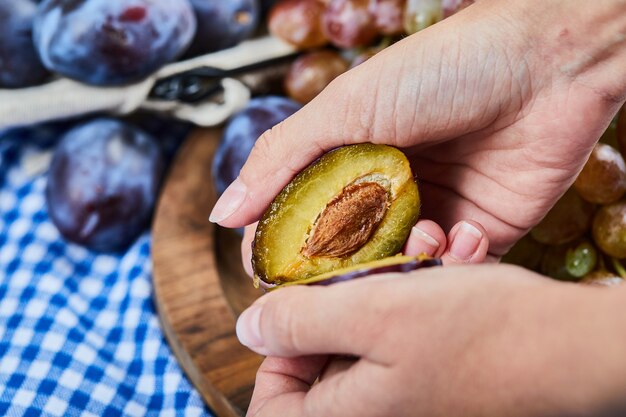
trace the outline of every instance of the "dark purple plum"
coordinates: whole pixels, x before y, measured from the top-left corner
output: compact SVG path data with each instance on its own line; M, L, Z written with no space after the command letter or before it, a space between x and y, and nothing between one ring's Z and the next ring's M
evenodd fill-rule
M93 85L119 85L139 81L182 54L190 43L195 33L196 23L193 10L188 0L46 0L40 6L35 20L34 33L35 45L46 67L65 76Z
M309 278L304 280L296 281L280 285L274 288L279 288L296 285L315 285L326 286L334 284L386 273L406 273L424 268L442 266L442 262L440 259L421 257L398 256L356 265Z
M273 96L268 96L252 99L246 108L231 118L226 127L219 147L216 153L213 164L213 177L217 191L220 195L237 177L256 141L264 132L285 119L300 109L301 105L285 97Z
M49 74L42 64L36 51L32 39L33 20L38 6L31 0L0 0L0 88L21 88L40 84L44 82Z
M50 217L61 233L68 240L101 252L114 252L123 249L133 242L148 224L155 204L164 167L161 148L154 138L129 124L117 120L103 118L84 123L67 132L56 149L49 173L46 195Z
M244 40L252 36L259 22L260 16L260 6L258 0L191 0L197 19L197 30L192 43L186 54L187 57L195 56L235 46Z

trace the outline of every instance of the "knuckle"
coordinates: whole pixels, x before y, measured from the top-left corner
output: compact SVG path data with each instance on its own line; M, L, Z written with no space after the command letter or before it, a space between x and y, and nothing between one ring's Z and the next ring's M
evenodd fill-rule
M281 133L283 131L282 122L264 132L256 141L248 158L247 162L241 170L240 175L244 181L249 180L248 176L258 176L258 172L260 168L268 168L276 165L276 161L279 160L283 150L282 148Z
M275 134L271 132L273 128L265 131L256 141L249 155L248 164L246 164L242 170L242 174L244 172L249 164L262 163L266 162L271 150L270 147L272 142L271 137Z

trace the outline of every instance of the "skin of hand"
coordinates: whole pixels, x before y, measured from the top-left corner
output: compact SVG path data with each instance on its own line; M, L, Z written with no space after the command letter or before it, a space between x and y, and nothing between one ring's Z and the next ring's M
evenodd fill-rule
M520 1L482 0L457 15L400 42L342 76L302 110L261 137L239 176L215 206L211 220L231 228L253 223L290 179L325 151L346 144L369 142L399 146L409 155L420 180L424 218L435 220L419 222L405 250L436 241L435 251L459 260L451 251L460 231L469 232L468 223L482 234L475 251L464 263L484 258L482 246L488 235L490 256L498 257L541 218L573 181L596 142L626 97L626 0L524 0ZM268 357L259 372L249 416L465 416L625 416L626 363L623 312L625 289L609 291L553 282L512 266L469 266L455 266L395 276L374 277L324 288L286 288L263 297L238 319L238 334L243 344Z
M248 413L249 417L324 417L437 416L489 417L622 416L626 414L626 335L624 325L626 288L608 289L555 282L518 267L486 264L426 269L410 273L368 278L326 287L295 287L278 290L261 298L239 318L237 329L240 340L254 351L267 356L257 375L256 387Z
M466 218L484 226L490 242L489 253L495 257L505 254L512 244L540 220L574 180L597 141L625 99L626 85L626 3L622 0L599 0L590 4L587 0L527 1L482 0L454 16L393 45L339 78L303 109L261 136L237 179L220 198L211 215L211 220L227 227L240 227L257 221L270 202L295 175L324 152L341 145L365 142L390 144L402 148L410 157L420 183L423 205L422 218L433 220L447 231ZM447 251L451 243L433 237Z

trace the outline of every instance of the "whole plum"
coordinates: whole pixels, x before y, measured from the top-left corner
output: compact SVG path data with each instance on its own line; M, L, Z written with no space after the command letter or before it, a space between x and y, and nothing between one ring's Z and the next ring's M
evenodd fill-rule
M190 3L186 0L46 0L38 8L34 28L34 42L45 66L51 70L82 82L97 85L118 85L139 81L182 54L191 42L196 28L196 20Z
M256 141L264 132L282 121L300 109L301 105L287 98L276 96L268 96L252 99L246 108L231 118L225 130L220 144L215 156L213 164L213 177L216 189L219 194L223 193L230 183L236 179Z
M197 19L197 30L192 43L185 56L196 56L215 51L235 46L252 35L258 24L260 16L260 6L258 0L191 0Z
M36 3L31 0L13 0L9 1L0 1L0 88L20 88L40 84L47 78L49 74L40 61L32 41L32 31L33 21L37 8Z
M157 196L164 167L161 148L154 138L132 126L117 120L104 118L87 122L72 129L66 133L57 147L50 167L46 196L50 217L63 236L71 241L101 252L111 252L123 249L133 242L148 224Z

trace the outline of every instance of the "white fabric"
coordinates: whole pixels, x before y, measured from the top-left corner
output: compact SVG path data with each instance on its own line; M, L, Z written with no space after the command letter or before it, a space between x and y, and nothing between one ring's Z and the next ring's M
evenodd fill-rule
M223 79L224 97L223 103L204 102L192 105L179 102L148 99L148 95L158 80L199 67L206 66L227 70L288 55L294 52L293 47L273 37L269 36L242 43L236 47L166 66L142 82L122 87L94 87L67 79L61 78L41 86L15 90L0 90L0 130L8 128L73 117L96 112L106 112L116 114L127 114L139 109L166 113L201 126L212 126L222 123L234 112L244 107L250 98L250 92L244 84L234 79Z

